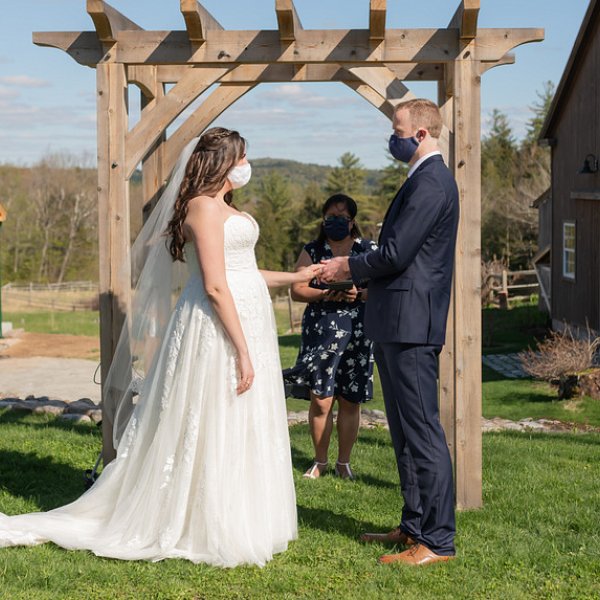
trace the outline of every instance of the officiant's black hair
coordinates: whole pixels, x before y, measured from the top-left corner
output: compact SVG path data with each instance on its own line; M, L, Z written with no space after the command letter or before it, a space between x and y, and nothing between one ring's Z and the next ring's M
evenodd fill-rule
M351 218L354 220L357 214L358 208L356 202L349 196L341 193L337 193L328 198L323 205L322 210L322 215L325 216L330 207L339 204L344 204ZM360 229L356 222L354 222L350 234L354 240L363 236ZM317 241L323 244L327 239L324 228L323 223L321 223Z

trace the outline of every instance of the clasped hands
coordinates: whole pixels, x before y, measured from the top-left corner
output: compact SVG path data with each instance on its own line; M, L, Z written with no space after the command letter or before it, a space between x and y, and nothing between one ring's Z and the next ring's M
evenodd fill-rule
M325 259L321 261L322 269L317 279L321 283L329 283L351 279L351 276L348 261L348 257L335 257L331 259ZM354 302L357 298L358 290L356 286L352 286L350 289L341 291L330 290L327 292L326 299L332 301Z
M329 283L339 281L347 280L351 278L348 262L348 257L333 257L335 258L322 260L320 264L311 265L299 271L300 277L304 280L316 279L320 283ZM347 290L327 290L325 297L328 301L353 302L357 299L358 291L357 286L354 286Z

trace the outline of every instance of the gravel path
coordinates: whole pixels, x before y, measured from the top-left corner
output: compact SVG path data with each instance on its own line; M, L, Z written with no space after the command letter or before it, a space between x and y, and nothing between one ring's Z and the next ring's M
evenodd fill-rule
M71 402L83 398L89 398L97 405L100 401L100 386L94 383L93 379L98 363L90 360L68 358L35 357L31 358L0 358L0 398L11 397L24 398L43 395L51 399L55 399Z

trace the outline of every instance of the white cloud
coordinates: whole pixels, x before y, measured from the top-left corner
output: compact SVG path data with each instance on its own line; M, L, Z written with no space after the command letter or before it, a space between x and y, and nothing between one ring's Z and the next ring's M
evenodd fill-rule
M40 79L33 78L27 75L18 75L14 76L8 76L0 77L0 83L7 85L15 86L25 88L35 88L48 87L50 86L50 82Z
M15 98L19 96L19 92L15 90L0 86L0 102L4 99L6 99Z

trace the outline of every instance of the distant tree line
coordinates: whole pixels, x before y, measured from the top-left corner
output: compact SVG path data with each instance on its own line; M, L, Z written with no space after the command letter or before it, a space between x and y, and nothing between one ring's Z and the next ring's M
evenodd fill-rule
M0 234L0 254L4 281L58 282L82 279L98 280L98 217L96 172L89 158L60 153L50 154L31 167L0 165L0 200L9 213ZM329 195L340 192L350 195L356 200L359 209L357 220L365 237L376 239L380 223L391 200L406 177L407 167L388 156L388 165L380 170L366 170L356 155L347 152L341 155L336 166L328 167L280 159L258 159L253 161L253 177L249 185L236 192L234 202L238 208L252 212L261 226L261 236L256 250L259 266L275 270L292 268L303 245L317 235L321 218L321 206ZM526 268L536 250L537 230L537 212L530 205L550 184L550 151L538 145L537 140L554 91L553 85L548 82L532 107L533 115L527 125L527 133L522 141L516 140L504 113L495 109L489 131L482 140L482 254L485 261L498 259L511 268ZM130 187L132 240L141 226L142 202L139 174L132 178Z
M499 260L511 269L528 268L531 259L537 250L538 214L532 204L550 185L550 149L539 145L538 140L544 120L554 95L554 85L547 81L531 108L533 113L527 124L526 136L518 143L509 125L507 115L497 109L492 112L490 132L482 139L482 258L487 261Z

